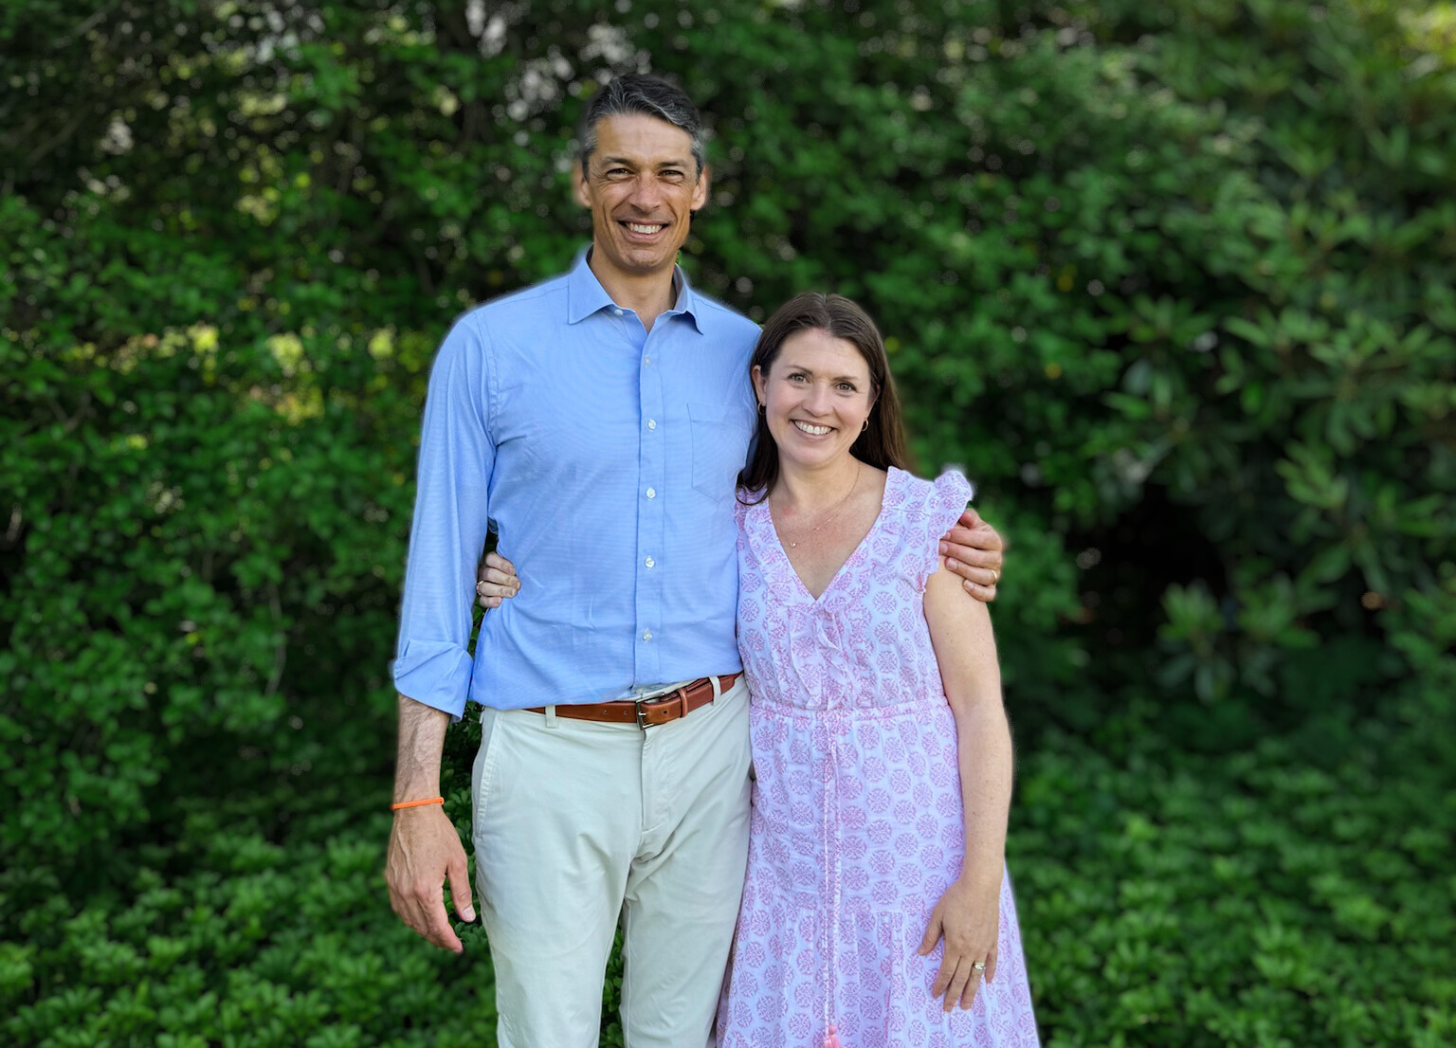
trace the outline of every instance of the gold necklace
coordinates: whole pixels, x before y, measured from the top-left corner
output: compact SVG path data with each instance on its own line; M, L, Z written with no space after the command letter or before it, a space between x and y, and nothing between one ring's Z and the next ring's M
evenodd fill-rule
M796 548L799 543L812 537L832 520L841 512L856 489L861 469L857 467L853 483L849 491L836 505L834 509L818 524L798 541L789 542L789 548Z

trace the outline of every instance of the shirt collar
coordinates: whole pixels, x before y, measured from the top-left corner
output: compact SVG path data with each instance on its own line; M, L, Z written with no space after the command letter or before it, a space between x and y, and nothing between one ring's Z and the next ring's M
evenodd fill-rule
M568 298L568 322L573 325L605 308L614 307L615 303L592 271L588 262L589 246L579 251L567 278ZM698 331L702 332L697 298L681 267L675 265L673 280L677 292L675 305L661 316L686 315Z

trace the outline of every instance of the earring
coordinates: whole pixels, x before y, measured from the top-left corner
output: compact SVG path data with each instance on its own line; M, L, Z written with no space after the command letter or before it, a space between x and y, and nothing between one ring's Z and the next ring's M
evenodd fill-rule
M867 432L868 428L868 416L864 421L862 428L862 433Z
M758 411L760 415L766 415L766 405L761 402L758 405Z

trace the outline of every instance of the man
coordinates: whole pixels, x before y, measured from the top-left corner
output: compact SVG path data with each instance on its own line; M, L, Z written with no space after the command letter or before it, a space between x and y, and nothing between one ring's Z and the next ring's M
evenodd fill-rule
M741 891L748 827L747 701L734 640L736 593L734 485L757 414L745 368L757 336L756 325L692 290L674 261L710 186L697 110L680 89L655 78L632 75L613 80L590 102L584 123L574 195L592 213L593 245L568 274L476 309L460 320L442 344L429 384L395 679L400 696L400 741L387 876L395 912L431 943L460 952L440 895L447 880L457 913L475 919L463 848L437 797L444 730L472 698L483 704L481 746L473 773L473 827L482 913L495 967L500 1046L564 1048L597 1044L603 972L619 919L624 931L623 1027L631 1048L707 1044ZM469 652L474 574L489 522L529 586L483 622L473 660ZM952 530L967 585L993 587L1000 571L999 537L986 528ZM580 557L582 535L592 538L592 556Z

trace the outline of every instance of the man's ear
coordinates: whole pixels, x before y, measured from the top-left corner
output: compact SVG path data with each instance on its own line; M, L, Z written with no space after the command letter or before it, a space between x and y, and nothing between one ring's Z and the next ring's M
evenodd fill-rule
M585 177L581 163L576 163L573 167L573 193L578 203L589 211L592 207L590 188Z
M705 164L699 174L694 191L693 203L691 210L695 212L703 207L707 202L711 180L711 167Z

